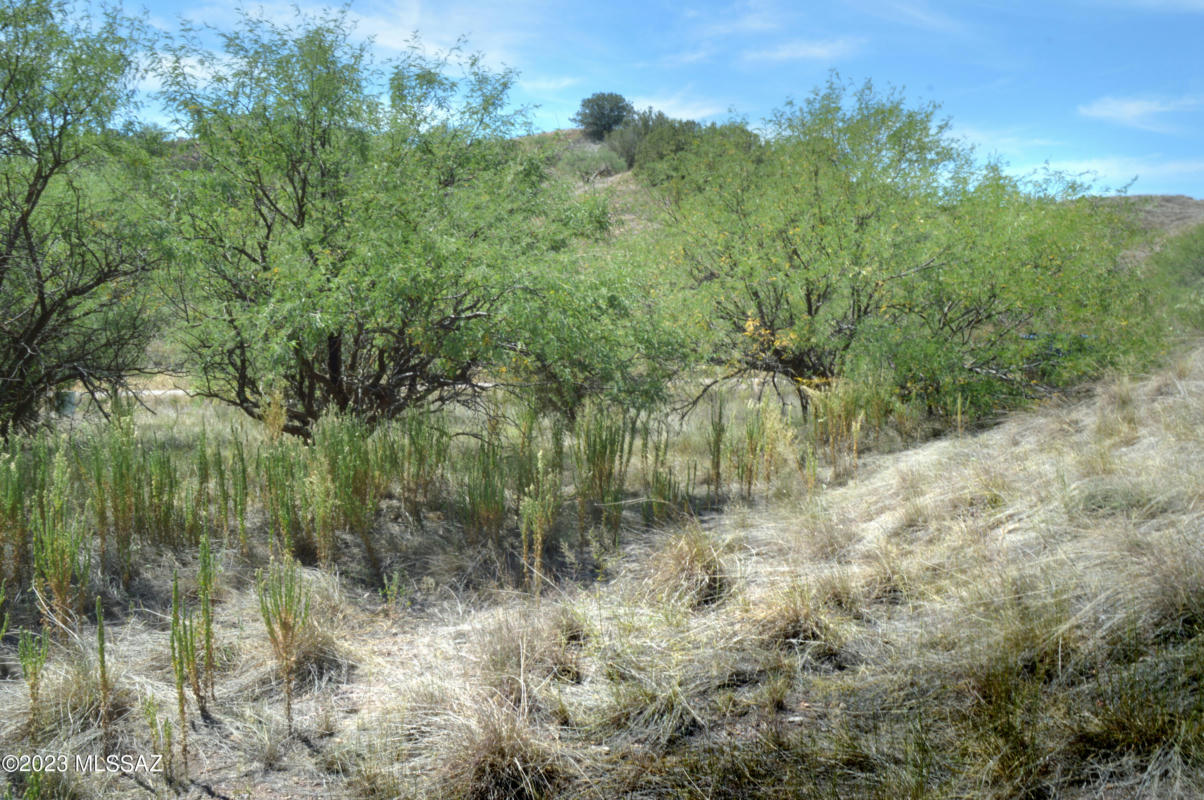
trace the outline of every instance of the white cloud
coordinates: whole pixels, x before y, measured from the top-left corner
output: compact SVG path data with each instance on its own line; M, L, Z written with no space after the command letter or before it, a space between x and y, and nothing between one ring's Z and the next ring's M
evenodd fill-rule
M459 5L448 5L433 12L415 0L407 0L398 3L388 10L369 14L352 11L348 15L356 22L358 34L371 38L378 47L387 52L406 52L417 41L426 52L447 52L463 43L468 52L481 52L488 66L495 69L503 65L517 66L522 63L522 53L527 50L535 26L523 23L524 9L516 8L509 14L490 6L475 8Z
M836 39L818 40L795 40L774 47L758 50L747 50L743 55L746 60L763 61L784 61L807 60L830 61L851 55L861 49L867 41L864 37L841 37Z
M663 112L668 116L673 118L698 120L724 113L726 108L711 100L707 99L688 98L685 91L666 96L641 96L629 98L633 106L637 109L643 109L650 106Z
M536 93L545 92L556 92L571 87L580 83L580 79L569 77L561 77L557 78L521 78L518 82L519 87L525 91Z
M940 33L965 33L966 25L961 21L947 14L931 9L926 3L908 2L893 3L890 9L890 15L913 26Z
M670 67L678 67L702 62L711 58L714 54L713 50L706 47L696 49L668 55L661 58L658 63L663 66Z
M979 154L997 154L1011 159L1020 158L1031 158L1033 150L1058 147L1064 144L1058 140L1032 135L1024 127L986 128L959 123L955 123L950 132L976 148Z
M720 19L704 25L702 29L704 35L720 37L780 30L785 26L785 15L768 0L747 0L720 12ZM696 11L686 15L696 19L706 16Z
M1200 187L1204 179L1204 158L1175 159L1156 155L1142 156L1109 156L1080 159L1052 160L1041 164L1032 163L1010 167L1009 172L1020 175L1047 169L1080 177L1096 185L1096 189L1118 189L1134 182L1130 193L1181 194L1201 196Z
M1124 98L1106 97L1100 98L1088 104L1078 106L1078 112L1084 116L1100 119L1151 132L1164 133L1176 132L1177 128L1158 117L1165 114L1182 111L1188 111L1204 105L1204 97L1194 96L1186 96L1174 99Z

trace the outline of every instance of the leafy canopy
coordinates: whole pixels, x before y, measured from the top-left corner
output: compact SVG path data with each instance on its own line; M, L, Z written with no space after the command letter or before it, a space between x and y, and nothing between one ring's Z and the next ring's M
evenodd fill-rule
M476 57L452 53L433 59L416 49L382 71L370 63L364 47L353 43L345 17L336 13L285 27L248 16L225 39L225 53L219 59L186 38L173 48L165 93L196 144L197 167L176 172L176 222L186 233L177 296L187 324L181 334L206 394L233 404L259 419L274 400L285 407L288 432L304 435L326 411L354 412L371 423L418 405L468 401L494 383L500 369L548 338L550 297L544 266L579 237L604 230L607 218L588 197L577 200L545 177L546 158L537 143L519 140L521 117L505 108L513 75L488 71ZM579 358L590 363L595 342L574 337Z
M3 0L0 4L0 438L36 423L48 393L80 381L90 390L119 385L140 363L150 331L146 279L154 263L149 222L132 198L128 168L113 130L130 104L140 45L137 25L111 12L96 20L80 16L77 8L52 0Z
M583 128L586 137L594 141L602 141L609 132L613 131L634 115L634 108L621 94L600 92L583 99L578 112L572 117L572 121Z
M1081 195L1084 188L1054 176L1042 185L1023 185L992 164L980 166L937 118L935 105L908 106L897 92L879 93L868 83L854 91L834 77L800 105L789 104L769 120L763 145L731 136L706 138L679 157L669 258L688 277L682 302L692 308L691 324L729 374L762 373L792 385L805 405L807 387L822 387L841 376L862 375L890 383L904 399L920 399L934 410L965 401L987 409L1003 398L1030 395L1094 369L1131 338L1126 316L1136 298L1131 279L1116 264L1127 235L1119 219Z

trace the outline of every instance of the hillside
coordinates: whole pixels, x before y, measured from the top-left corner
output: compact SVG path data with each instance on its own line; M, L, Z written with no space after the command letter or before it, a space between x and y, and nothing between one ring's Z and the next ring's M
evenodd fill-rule
M41 705L34 709L12 640L2 648L10 680L0 682L0 739L7 753L166 755L163 772L45 772L37 791L15 770L9 782L28 796L83 797L409 798L1096 797L1197 797L1204 791L1204 524L1204 348L1196 343L1150 374L1102 379L1077 399L1055 399L982 430L919 443L879 440L875 451L844 450L817 472L792 462L790 435L769 415L770 443L748 499L732 484L721 507L645 525L630 507L610 547L601 528L565 538L539 594L479 579L486 556L428 543L432 533L458 535L433 511L409 523L405 507L387 498L377 515L377 533L394 569L384 591L372 591L358 568L300 570L312 620L297 646L292 735L285 717L280 671L261 619L257 567L267 555L220 548L213 602L214 692L206 713L196 713L189 695L186 738L176 724L177 685L170 646L170 573L180 569L184 597L198 596L192 557L169 552L145 562L125 608L106 608L107 696L98 682L95 625L53 639L41 680ZM231 425L219 409L164 396L149 401L168 413L139 421L159 441L193 442L202 423L212 432ZM1158 225L1179 225L1204 204L1172 198L1150 201ZM705 427L695 423L683 439L702 441Z
M768 499L661 531L630 531L599 584L547 586L542 599L505 591L469 596L429 574L386 604L327 573L305 570L317 628L304 650L304 677L295 705L297 737L286 733L271 650L262 634L251 577L237 559L224 558L214 626L222 658L212 719L191 724L188 796L257 797L745 797L840 796L1111 796L1191 797L1204 786L1199 686L1204 608L1204 473L1198 454L1204 435L1204 349L1194 349L1154 376L1101 382L1088 399L1016 415L990 430L865 459L846 485L808 492L786 474ZM171 670L161 621L142 613L108 626L108 662L124 698L155 696L164 715L172 707ZM54 645L42 690L67 737L56 748L78 754L97 751L98 731L78 719L94 689L80 670L96 647L86 637ZM29 699L20 680L0 688L8 715L1 737L18 741ZM130 706L115 751L154 751L138 707ZM130 778L90 776L77 782L86 796L144 796Z

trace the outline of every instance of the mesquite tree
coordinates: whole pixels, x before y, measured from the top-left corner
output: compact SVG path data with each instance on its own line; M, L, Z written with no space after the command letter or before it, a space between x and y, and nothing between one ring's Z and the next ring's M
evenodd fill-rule
M383 71L372 66L364 46L355 44L344 16L335 14L284 27L244 15L239 29L224 35L225 54L213 54L186 37L172 51L164 92L193 141L195 160L174 174L174 214L181 231L175 296L201 394L227 401L260 420L273 402L284 407L286 432L307 436L312 423L327 411L353 412L371 423L416 405L464 401L490 382L484 371L525 348L513 321L532 318L526 305L540 297L533 277L543 257L564 246L582 215L568 212L574 201L549 189L539 149L515 139L521 119L503 105L513 75L488 71L476 56L429 58L416 50Z
M0 439L36 423L52 390L80 381L88 390L118 386L141 362L150 330L150 315L143 286L154 262L147 225L130 198L129 183L112 129L129 102L139 53L136 26L113 13L96 20L78 18L78 9L50 0L4 0L0 5Z
M1127 234L1120 218L1082 194L1083 187L1054 176L1045 185L1023 184L994 164L978 164L929 105L908 106L897 92L879 93L869 83L853 92L835 78L799 105L789 105L769 120L764 144L749 149L726 137L705 137L680 159L687 186L675 195L669 261L687 276L683 306L692 306L694 328L729 374L759 373L792 386L805 407L808 387L822 388L837 378L869 373L936 411L950 403L992 407L1003 397L1035 394L1099 366L1133 330L1125 316L1137 298L1133 277L1118 265Z

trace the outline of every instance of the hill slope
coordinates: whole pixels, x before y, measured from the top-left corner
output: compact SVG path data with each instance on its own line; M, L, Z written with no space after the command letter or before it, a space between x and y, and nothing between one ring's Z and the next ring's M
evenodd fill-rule
M783 469L759 499L666 527L625 529L621 551L595 542L599 581L543 586L542 598L502 589L469 594L444 569L392 584L385 599L336 574L304 569L316 630L301 643L292 735L284 718L280 676L261 622L254 570L232 549L224 552L213 617L218 651L216 697L206 718L189 712L186 770L177 726L173 746L164 742L165 722L175 719L176 683L164 620L144 609L108 627L112 735L102 732L94 628L53 644L35 719L24 680L0 681L0 740L11 753L30 749L33 740L58 753L176 753L165 773L56 773L43 779L53 796L146 796L147 790L188 796L325 798L896 797L1196 797L1204 794L1204 465L1204 347L1197 344L1154 375L1105 379L1083 395L1011 416L989 430L932 441L900 452L865 455L846 480L825 486L805 474ZM1158 223L1204 212L1204 202L1153 202ZM19 676L13 646L7 675Z

